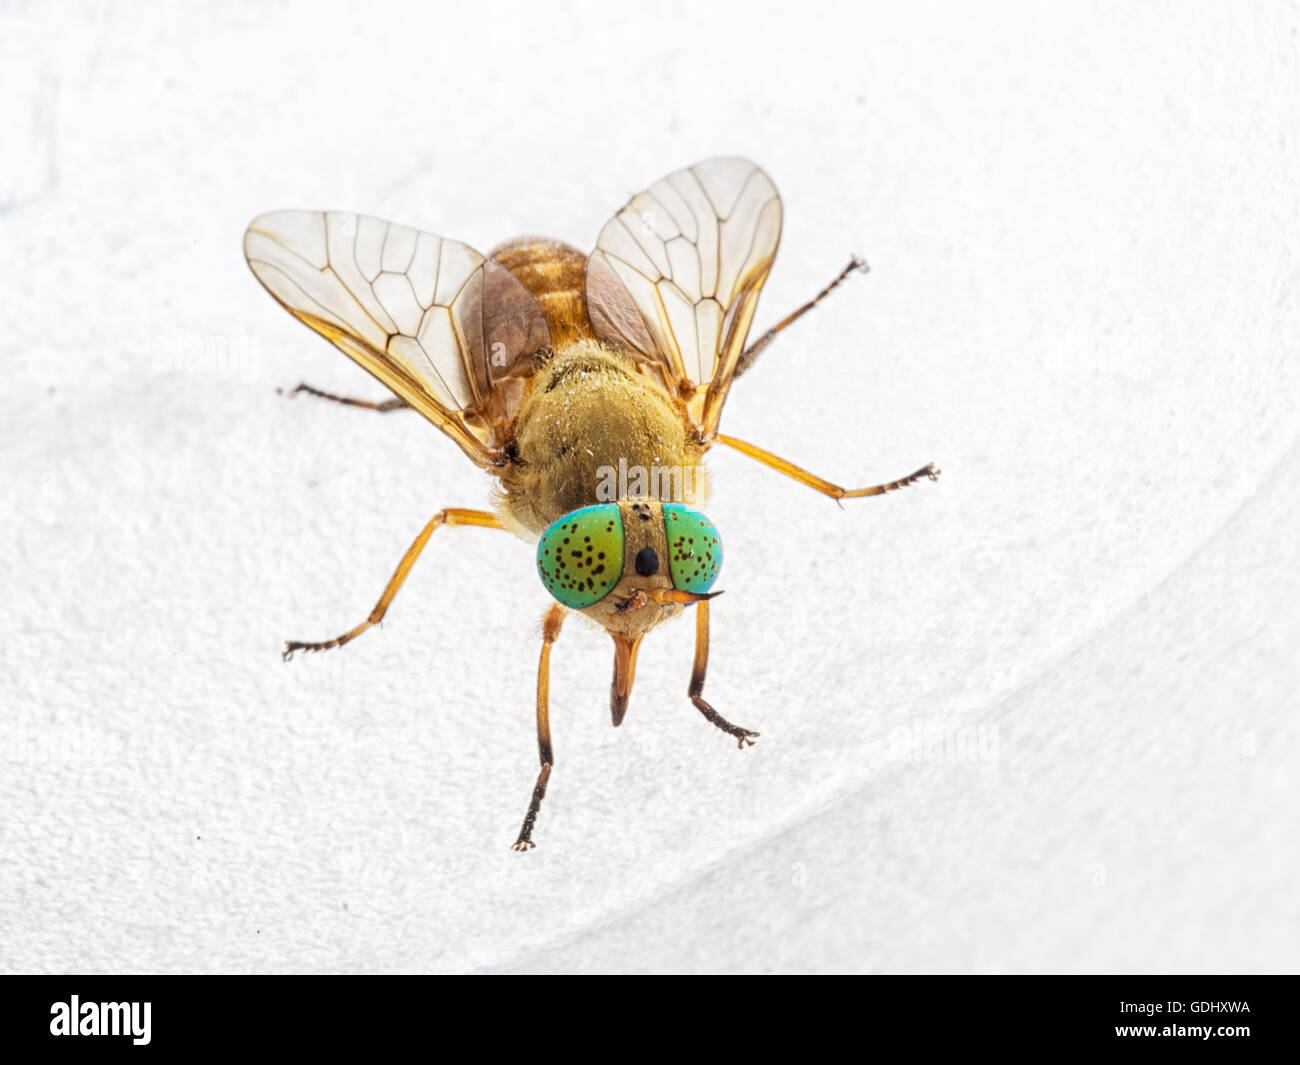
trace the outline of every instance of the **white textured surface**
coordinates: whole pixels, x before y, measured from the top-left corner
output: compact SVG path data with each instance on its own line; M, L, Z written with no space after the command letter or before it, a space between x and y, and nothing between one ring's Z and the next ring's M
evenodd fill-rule
M1297 735L1300 453L1297 447L1297 9L1292 5L925 6L608 15L599 7L405 9L374 4L190 14L168 7L9 7L0 18L0 247L5 248L0 538L0 969L21 971L476 970L1274 971L1298 968ZM734 392L723 426L842 482L872 483L938 460L943 480L840 508L731 453L716 455L711 513L728 546L706 695L731 718L764 734L742 755L685 700L692 626L681 622L647 641L627 724L608 727L609 640L572 623L554 653L553 714L558 762L532 854L509 851L536 770L531 703L543 593L525 545L485 530L440 531L380 631L337 653L280 663L283 638L324 638L360 620L430 512L486 500L486 479L415 415L381 417L275 394L298 380L376 396L374 383L276 307L242 264L240 236L254 214L286 206L358 209L487 247L539 229L585 246L624 198L677 166L719 153L747 154L771 173L787 205L784 242L756 322L762 329L816 290L856 250L874 265L781 339ZM934 761L931 736L983 739L969 761Z

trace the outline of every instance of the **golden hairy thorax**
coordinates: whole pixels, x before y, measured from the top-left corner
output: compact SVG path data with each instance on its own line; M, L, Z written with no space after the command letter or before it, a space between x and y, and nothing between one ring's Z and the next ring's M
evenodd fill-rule
M655 380L639 371L631 358L595 339L585 308L585 255L557 242L528 238L499 247L492 255L518 277L544 308L553 340L553 355L529 378L511 430L511 463L500 471L500 504L510 521L535 537L564 515L580 507L609 501L598 496L598 487L608 480L610 470L670 468L683 471L684 503L698 503L702 451L681 410Z

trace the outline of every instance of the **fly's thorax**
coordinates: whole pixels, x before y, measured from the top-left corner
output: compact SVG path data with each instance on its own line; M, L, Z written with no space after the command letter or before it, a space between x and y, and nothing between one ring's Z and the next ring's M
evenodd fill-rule
M556 600L596 621L614 635L636 637L683 610L683 593L706 595L722 564L722 546L713 525L701 513L677 504L640 500L625 500L586 507L565 516L545 531L539 542L537 556L539 577Z
M640 372L630 359L596 342L583 341L560 348L530 380L513 427L514 463L501 471L502 504L518 524L538 534L561 517L582 507L637 495L691 504L700 496L702 449L688 428L681 409L654 379Z

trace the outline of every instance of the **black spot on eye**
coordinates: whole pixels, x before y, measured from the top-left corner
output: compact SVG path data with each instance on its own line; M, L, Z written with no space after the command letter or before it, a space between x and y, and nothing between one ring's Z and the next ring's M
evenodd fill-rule
M660 563L657 554L652 547L646 546L639 551L635 558L635 569L640 576L647 577L655 575L658 571Z

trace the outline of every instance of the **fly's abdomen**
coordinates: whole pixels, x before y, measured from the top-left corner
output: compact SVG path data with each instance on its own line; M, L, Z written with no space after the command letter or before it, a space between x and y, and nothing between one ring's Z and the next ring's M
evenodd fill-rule
M504 266L528 289L541 305L549 326L553 349L558 350L579 340L595 339L587 314L585 291L587 256L577 249L558 241L537 237L523 237L504 243L492 251L489 257Z

